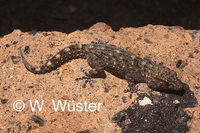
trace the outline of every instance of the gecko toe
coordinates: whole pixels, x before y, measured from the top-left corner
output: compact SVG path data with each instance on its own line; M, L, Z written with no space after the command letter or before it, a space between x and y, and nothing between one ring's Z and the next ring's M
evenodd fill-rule
M85 76L76 78L75 81L85 80L83 85L82 88L86 88L86 85L88 83L90 84L90 87L92 87L93 89L94 86L93 83L96 83L96 81L92 79L92 77L91 76L88 76L88 72L86 72L83 67L80 68L81 70L85 74ZM92 83L92 82L94 82Z
M108 40L104 41L103 41L99 39L95 38L95 41L90 42L94 44L108 44L109 41Z
M85 79L83 86L81 87L86 88L86 84L89 83L91 88L93 88L94 86L93 83L96 83L97 82L89 77L85 77L85 76L83 77L74 79L77 81ZM93 82L93 83L92 82Z
M129 98L131 99L132 98L132 94L135 93L137 93L138 89L135 85L133 87L132 85L129 89L125 89L124 92L125 93L130 92Z

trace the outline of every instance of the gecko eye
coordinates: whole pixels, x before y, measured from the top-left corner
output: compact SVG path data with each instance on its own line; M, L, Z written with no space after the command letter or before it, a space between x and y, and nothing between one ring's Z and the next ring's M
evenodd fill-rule
M175 86L173 82L171 81L169 81L168 88L172 89L176 87Z

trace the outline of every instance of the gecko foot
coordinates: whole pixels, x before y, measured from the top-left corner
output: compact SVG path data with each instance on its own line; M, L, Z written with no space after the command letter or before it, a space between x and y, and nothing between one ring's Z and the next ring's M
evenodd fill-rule
M129 88L130 89L126 89L125 88L124 93L130 92L130 94L129 98L131 99L132 98L132 94L137 92L138 90L138 89L134 83L128 83L129 85L128 84Z
M103 41L99 39L95 38L95 41L93 41L90 43L97 44L106 44L110 41L107 41L109 40Z
M157 62L155 58L154 57L153 61L149 58L151 57L145 56L144 59L146 61L151 64L152 64L156 65L156 63ZM163 64L163 62L159 62L157 65L158 65L162 66Z
M85 88L86 88L86 84L88 83L91 85L89 86L93 88L94 87L92 83L92 82L95 83L96 81L92 79L92 77L87 74L89 73L85 71L83 67L81 67L81 71L85 74L85 76L74 79L77 81L85 79L85 81L82 87Z

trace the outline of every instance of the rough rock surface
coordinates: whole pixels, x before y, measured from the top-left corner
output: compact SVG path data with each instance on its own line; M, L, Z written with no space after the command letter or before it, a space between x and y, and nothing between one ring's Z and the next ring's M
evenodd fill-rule
M158 62L163 62L165 66L176 71L179 78L188 85L190 90L195 93L188 93L197 98L197 105L194 98L190 98L178 96L180 100L174 100L168 103L177 105L184 100L189 101L189 103L182 106L176 111L184 110L191 118L188 117L187 121L182 122L187 125L187 132L200 132L200 114L200 49L200 31L190 30L186 30L177 26L173 27L149 25L144 27L136 28L122 28L116 32L112 30L109 26L104 23L97 23L88 30L80 31L78 30L72 33L68 34L57 32L39 32L33 31L24 33L19 30L16 30L0 39L0 99L1 99L0 106L1 117L0 126L0 131L11 131L56 132L125 132L129 130L133 121L128 119L124 123L127 127L122 125L113 117L119 112L139 103L138 97L142 94L151 99L153 103L140 106L153 106L156 104L163 104L162 100L173 95L153 91L144 84L139 84L138 87L140 90L137 95L135 92L132 99L129 99L129 94L122 91L129 88L126 81L118 78L108 73L106 79L94 79L98 82L94 84L94 88L90 88L88 83L86 89L82 89L83 81L76 82L75 78L84 76L79 67L83 67L87 70L91 70L86 60L80 59L74 60L49 73L42 75L36 75L26 70L21 60L18 49L20 46L26 52L25 56L29 63L36 66L40 65L57 52L67 46L72 45L77 43L82 44L88 44L96 38L103 40L109 40L109 43L133 52L141 57L148 56L154 59ZM87 103L103 103L99 111L71 111L58 109L58 111L53 110L52 100L58 101L59 100L67 100L76 103L83 103L87 100ZM17 100L22 100L26 105L23 111L18 112L13 109L13 103ZM36 99L41 103L44 99L43 109L39 112L37 108L34 112L31 109L30 100L34 103ZM162 95L162 98L158 99L152 98L152 94L158 98ZM178 118L179 123L183 117ZM187 106L191 102L193 106ZM19 108L22 105L18 104Z

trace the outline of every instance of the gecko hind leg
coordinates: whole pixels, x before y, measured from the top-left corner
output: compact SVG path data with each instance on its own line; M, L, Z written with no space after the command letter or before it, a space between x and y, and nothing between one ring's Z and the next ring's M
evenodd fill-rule
M156 65L157 61L156 60L154 57L153 61L149 58L151 57L145 56L144 59L146 61L151 64L152 64ZM157 65L158 65L162 66L163 64L163 62L159 62Z
M89 73L91 73L92 70L91 70L88 72L85 71L83 67L80 68L81 70L85 75L85 76L74 79L77 81L85 79L85 81L82 87L85 88L86 88L86 84L88 83L91 85L89 86L93 88L94 87L92 83L92 82L96 82L97 81L93 80Z
M89 64L92 69L93 70L91 70L87 72L81 67L81 71L85 74L85 76L78 78L74 79L77 81L85 79L85 83L83 84L83 88L86 88L86 84L89 83L92 88L93 86L92 82L97 82L91 78L104 77L105 71L104 73L104 68L103 63L102 63L100 58L99 58L94 54L91 53L89 54L86 56L88 64ZM98 74L102 73L101 74L101 75Z

